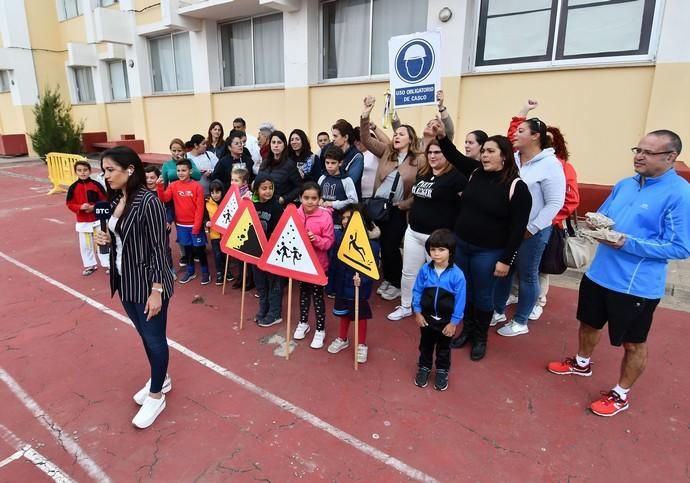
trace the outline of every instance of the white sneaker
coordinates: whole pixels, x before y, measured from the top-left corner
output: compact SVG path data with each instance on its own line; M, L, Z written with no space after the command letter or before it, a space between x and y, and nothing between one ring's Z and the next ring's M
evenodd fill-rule
M349 342L348 340L344 340L339 337L332 341L327 350L330 354L335 354L349 347Z
M388 289L381 294L381 297L385 300L393 300L399 298L401 294L401 290L393 285L389 285Z
M507 319L505 315L506 314L499 314L496 312L494 312L490 324L490 326L494 326L501 322L505 322Z
M517 336L529 333L529 327L525 324L520 324L512 320L496 331L499 335L508 337Z
M162 394L160 399L155 399L149 396L146 397L140 409L132 420L132 424L140 429L144 429L152 425L156 418L166 407L166 396Z
M294 333L293 338L297 340L301 340L304 339L306 334L310 331L310 327L308 323L299 323L296 328Z
M149 379L143 388L138 391L133 397L135 403L141 406L144 402L150 392L151 379ZM162 392L165 394L169 392L172 388L171 378L167 373L162 387Z
M412 315L412 311L411 307L405 307L399 304L394 312L388 314L387 318L392 321L397 321Z
M517 296L510 294L506 302L506 306L516 304L518 303L518 296Z
M543 312L543 307L537 304L536 303L528 317L529 320L538 320L541 316Z
M380 295L389 288L390 284L387 280L383 280L379 286L376 292L379 296Z
M323 347L326 333L325 335L325 330L316 330L313 337L310 347L314 349L319 349Z
M356 359L358 363L365 363L367 360L368 352L368 348L366 345L360 344L357 347Z

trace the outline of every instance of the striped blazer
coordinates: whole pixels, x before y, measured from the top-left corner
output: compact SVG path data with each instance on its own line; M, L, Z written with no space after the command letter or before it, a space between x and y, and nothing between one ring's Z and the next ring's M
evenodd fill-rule
M135 193L130 207L117 222L116 229L122 240L122 276L116 268L116 244L112 242L110 253L110 275L111 297L118 290L123 301L137 303L146 303L151 291L151 284L162 283L164 300L170 298L173 293L173 282L172 269L167 253L169 246L164 206L155 193L143 188ZM117 195L111 202L112 213L123 195Z

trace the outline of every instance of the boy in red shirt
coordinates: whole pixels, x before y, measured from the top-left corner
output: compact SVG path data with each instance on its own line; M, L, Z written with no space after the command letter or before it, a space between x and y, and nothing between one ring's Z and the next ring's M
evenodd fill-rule
M102 185L90 178L91 172L91 165L86 161L75 161L74 169L78 179L68 189L66 200L67 207L76 214L76 223L75 228L79 235L80 252L84 267L82 275L87 276L97 270L96 253L102 267L109 269L109 255L99 253L95 248L93 233L99 226L94 213L94 206L97 201L107 201L107 196Z
M165 203L172 200L174 205L177 242L184 247L187 260L186 273L180 277L179 282L184 285L196 277L195 273L194 260L198 258L201 268L201 284L206 286L210 281L209 269L205 250L206 244L206 238L203 223L205 203L204 196L204 191L201 185L190 177L192 168L191 161L186 158L176 162L176 169L178 180L170 183L165 190L162 185L162 179L160 179L157 189L159 198Z

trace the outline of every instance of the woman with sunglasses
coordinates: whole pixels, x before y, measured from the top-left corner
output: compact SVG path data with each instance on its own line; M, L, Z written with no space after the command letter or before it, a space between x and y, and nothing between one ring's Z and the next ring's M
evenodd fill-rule
M566 181L566 188L564 204L552 222L552 229L564 231L563 222L574 214L579 204L580 198L576 171L569 159L569 151L563 135L559 128L554 126L547 126L547 133L556 156L563 168ZM528 318L530 320L538 320L543 312L549 287L549 274L539 273L539 296ZM507 137L513 141L517 130L520 124L525 121L529 112L538 106L538 102L529 98L517 116L511 119ZM514 277L511 289L511 294L508 299L507 305L515 304L519 301L518 284L517 277Z
M563 167L556 157L548 136L546 123L537 118L530 118L520 123L515 134L513 145L521 179L526 183L532 198L532 205L523 240L518 251L515 267L519 277L519 298L513 319L497 330L498 334L507 337L523 335L529 333L528 318L537 300L539 293L539 265L552 229L552 221L564 204L566 185ZM494 301L494 314L491 325L506 321L505 310L511 287L512 276L501 279L496 285Z
M460 195L467 182L467 178L453 167L444 156L437 140L433 136L427 143L425 150L426 162L417 172L416 180L411 190L413 198L409 212L409 224L404 234L401 287L401 302L392 313L387 316L389 320L400 320L411 315L412 290L418 273L426 261L429 261L425 245L432 232L440 228L453 229L460 199ZM440 123L436 119L433 123Z

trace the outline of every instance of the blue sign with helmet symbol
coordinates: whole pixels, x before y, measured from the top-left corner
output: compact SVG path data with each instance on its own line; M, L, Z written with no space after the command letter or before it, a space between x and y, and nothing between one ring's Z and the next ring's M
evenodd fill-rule
M435 62L435 57L433 48L426 40L420 39L413 39L402 46L398 51L395 58L395 66L398 77L410 84L416 84L426 79L433 69Z

